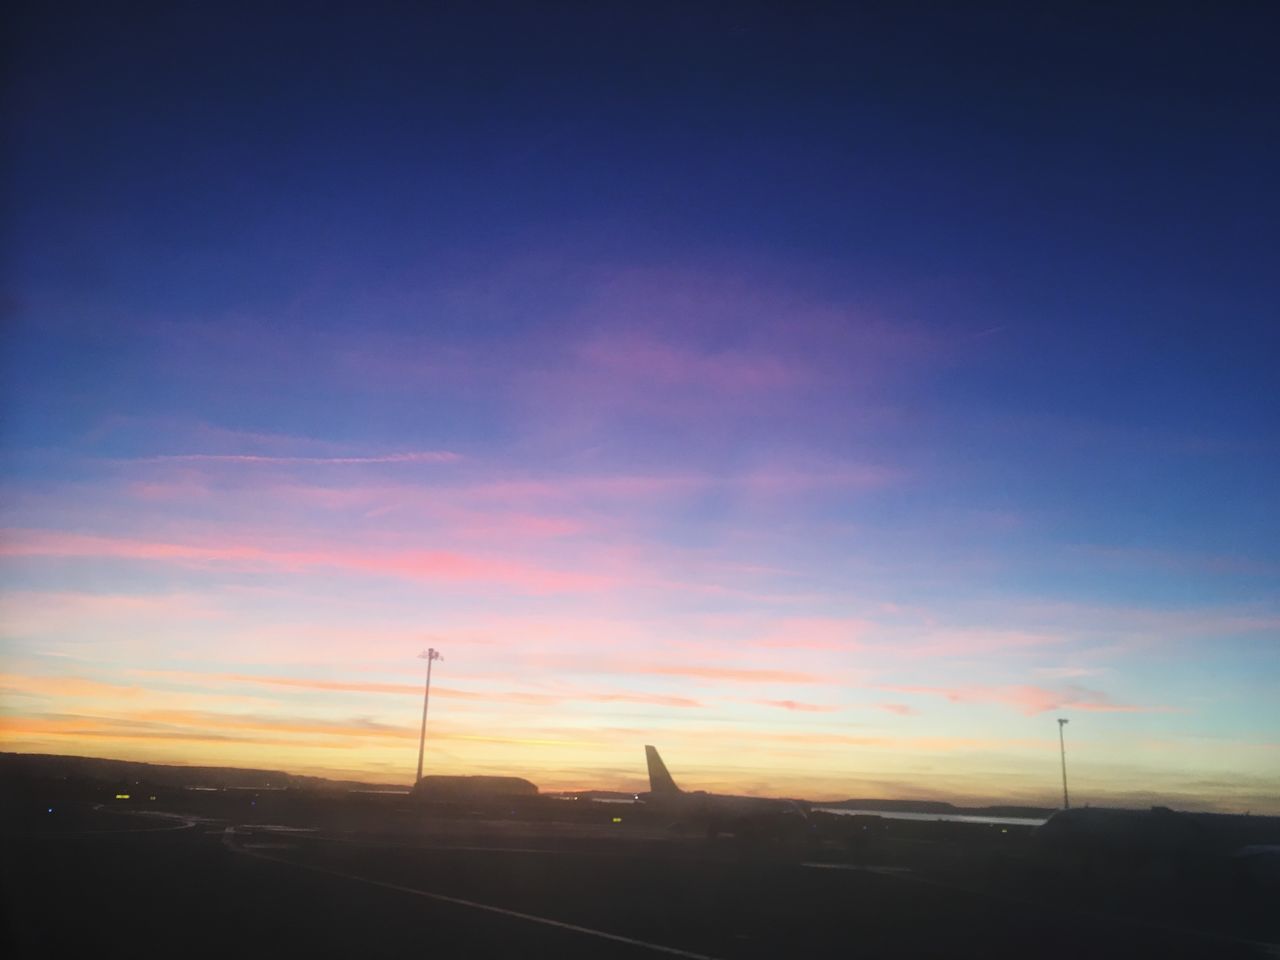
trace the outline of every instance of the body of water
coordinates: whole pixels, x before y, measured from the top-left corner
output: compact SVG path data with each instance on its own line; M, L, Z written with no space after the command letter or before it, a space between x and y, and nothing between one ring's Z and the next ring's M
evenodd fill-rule
M841 815L862 815L904 820L933 821L937 820L994 825L1009 825L1035 827L1047 822L1042 818L1002 817L964 814L922 813L826 807L814 807L813 811Z

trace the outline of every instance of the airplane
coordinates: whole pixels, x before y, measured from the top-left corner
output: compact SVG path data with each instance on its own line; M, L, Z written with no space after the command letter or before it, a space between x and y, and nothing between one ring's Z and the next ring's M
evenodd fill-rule
M705 829L708 838L713 839L723 832L742 838L761 838L795 834L808 828L808 809L799 802L790 799L727 795L696 791L684 791L678 787L655 747L647 744L645 748L649 777L650 791L636 796L637 802L659 815L671 818L673 827L699 826Z

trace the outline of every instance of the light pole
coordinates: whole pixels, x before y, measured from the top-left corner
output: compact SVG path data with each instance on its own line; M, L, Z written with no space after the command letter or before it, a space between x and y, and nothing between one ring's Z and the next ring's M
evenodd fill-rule
M431 647L419 654L417 658L427 660L427 668L419 748L416 783L422 780L423 763L425 742L425 732L429 699L432 663L436 660L442 659L440 652Z
M1060 747L1062 768L1063 788L1063 806L1064 810L1069 810L1069 802L1067 784L1067 779L1065 757L1065 752L1064 727L1070 720L1063 718L1058 718L1060 738Z

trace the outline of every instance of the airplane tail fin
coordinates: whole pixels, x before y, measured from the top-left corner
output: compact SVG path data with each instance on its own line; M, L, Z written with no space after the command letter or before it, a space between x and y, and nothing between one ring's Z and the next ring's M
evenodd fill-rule
M656 748L651 745L646 745L645 749L650 783L650 792L656 795L681 793L667 769Z

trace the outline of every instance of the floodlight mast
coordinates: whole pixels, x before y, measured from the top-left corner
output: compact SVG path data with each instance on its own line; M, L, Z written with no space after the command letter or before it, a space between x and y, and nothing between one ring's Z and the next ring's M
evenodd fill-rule
M1064 810L1070 810L1069 803L1065 757L1065 752L1064 727L1070 721L1065 718L1058 718L1057 722L1059 726L1063 787L1063 806Z
M441 653L433 648L429 648L418 655L418 659L425 659L427 663L426 681L424 691L424 698L416 779L415 784L422 780L425 739L425 733L429 700L432 662L442 659Z

